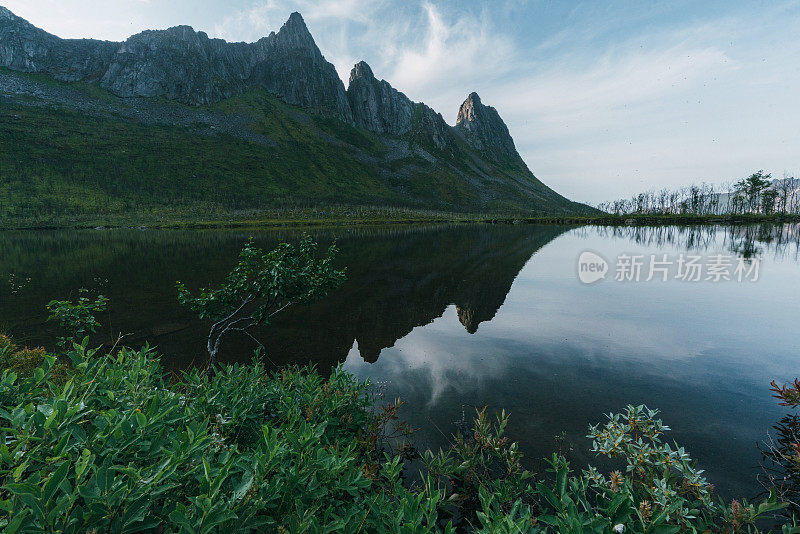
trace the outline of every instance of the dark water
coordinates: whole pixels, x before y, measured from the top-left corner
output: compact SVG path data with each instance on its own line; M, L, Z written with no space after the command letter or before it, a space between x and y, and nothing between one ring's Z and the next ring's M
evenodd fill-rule
M483 405L512 412L511 436L520 442L533 467L559 446L556 435L564 431L576 466L591 462L585 428L630 403L660 408L675 440L688 449L724 496L752 496L759 491L757 445L783 413L768 392L770 379L785 381L800 375L798 227L794 226L663 228L585 228L486 225L313 231L322 244L337 238L341 251L338 263L348 267L348 282L338 291L314 306L289 310L260 335L274 363L313 362L324 372L340 362L356 375L381 383L387 396L406 400L403 416L419 429L419 445L443 447L461 414ZM111 297L110 311L102 318L104 338L127 333L126 344L139 345L146 339L160 347L166 367L181 368L203 359L207 326L177 305L174 284L179 278L192 288L217 283L235 262L236 254L251 235L262 248L300 236L295 231L112 231L0 232L0 327L24 343L52 345L58 333L42 311L48 299L74 296L80 286ZM758 281L615 282L614 263L620 253L677 257L681 253L707 256L717 254L760 261ZM613 264L607 278L589 286L577 280L577 258L586 249L602 255ZM244 339L233 340L222 350L227 361L249 361L254 347Z

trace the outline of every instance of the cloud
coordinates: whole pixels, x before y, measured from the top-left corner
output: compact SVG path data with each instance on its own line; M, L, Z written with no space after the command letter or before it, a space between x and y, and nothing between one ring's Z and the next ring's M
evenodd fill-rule
M515 362L511 355L500 349L489 340L469 334L458 321L456 307L450 305L442 316L426 325L417 327L393 346L383 350L376 364L365 363L354 344L344 365L347 370L363 376L377 370L377 375L384 379L388 378L394 385L405 384L404 390L420 387L424 388L424 399L420 399L428 408L432 407L447 393L472 389L484 382L506 374Z
M477 15L470 12L463 12L453 19L447 19L440 9L431 3L424 3L422 7L425 22L423 35L411 35L406 40L406 45L393 51L392 57L383 60L394 65L390 75L390 81L415 96L447 93L454 90L466 97L471 82L477 79L492 80L507 74L514 64L516 52L510 38L492 26L486 9Z
M383 6L383 1L351 0L293 0L258 0L225 16L222 20L215 24L212 32L216 37L237 41L255 41L273 31L277 31L293 11L300 12L308 23L320 24L325 42L330 34L349 23L369 23L372 15Z
M88 37L119 41L148 27L140 10L144 6L150 6L150 0L118 0L111 2L100 0L83 0L79 2L72 2L61 0L3 0L1 5L40 28L64 38L83 38Z
M791 90L800 82L800 72L785 67L794 63L800 49L775 14L766 14L761 21L734 17L667 28L612 41L591 54L568 48L559 53L555 43L569 40L563 35L547 42L532 55L547 49L546 60L536 59L516 67L517 75L493 85L483 100L492 100L506 119L522 155L540 178L571 198L593 202L663 186L678 187L702 179L717 182L732 179L759 168L770 168L779 173L800 163L800 146L790 147L791 140L800 138L800 113Z

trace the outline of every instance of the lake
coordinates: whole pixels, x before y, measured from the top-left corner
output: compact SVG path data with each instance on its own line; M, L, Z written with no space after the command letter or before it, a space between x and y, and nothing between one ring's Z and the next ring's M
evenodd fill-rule
M511 412L510 437L519 441L532 469L541 469L541 459L561 447L579 469L596 460L588 453L587 426L630 403L659 408L673 438L696 458L723 497L751 497L760 491L758 445L784 413L769 393L770 380L785 382L799 375L800 229L795 225L664 227L569 227L522 225L463 225L310 230L322 245L336 239L341 251L337 262L348 269L344 286L316 305L288 310L259 334L274 365L312 362L324 374L336 364L379 385L386 397L405 400L401 416L418 429L418 446L445 447L457 421L482 406ZM259 229L255 230L101 230L0 232L0 328L27 345L52 345L59 331L47 321L44 306L50 299L73 297L81 286L111 298L110 311L101 318L103 341L124 333L127 345L139 346L146 340L159 347L165 367L178 370L203 360L207 326L177 304L175 282L180 279L191 288L216 284L236 261L237 253L251 236L261 248L301 236L297 230ZM581 282L579 260L586 251L607 264L605 277L590 284ZM245 339L232 339L222 349L221 360L250 362L255 345ZM699 281L678 278L690 259L702 268Z

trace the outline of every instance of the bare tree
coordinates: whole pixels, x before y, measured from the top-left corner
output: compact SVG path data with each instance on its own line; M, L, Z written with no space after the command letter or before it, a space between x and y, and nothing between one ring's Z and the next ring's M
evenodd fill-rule
M772 181L770 174L759 171L740 181L727 181L718 187L705 181L685 187L672 190L664 188L658 191L651 190L623 199L605 202L598 205L601 210L615 215L650 214L721 215L752 213L800 213L800 181L784 173L784 179Z

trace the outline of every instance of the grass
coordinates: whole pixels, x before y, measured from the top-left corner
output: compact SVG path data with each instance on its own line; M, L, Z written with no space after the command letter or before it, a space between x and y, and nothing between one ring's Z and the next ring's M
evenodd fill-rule
M99 215L144 212L154 208L178 207L190 210L200 207L215 207L215 211L279 205L290 202L363 202L369 200L399 200L393 192L360 162L340 148L311 140L285 126L284 135L293 140L275 149L225 136L209 137L196 135L185 129L165 126L146 126L130 122L84 116L70 111L8 106L1 106L0 118L4 125L0 132L0 219L94 214Z
M216 205L199 203L195 206L172 208L154 207L145 211L102 215L91 213L80 216L68 215L37 216L0 221L0 229L121 228L226 228L371 226L378 225L454 223L586 225L611 226L637 225L642 226L713 224L734 224L800 222L800 215L792 214L687 215L675 214L636 216L621 216L543 215L534 217L504 213L466 213L397 207L332 205L321 207L294 207L263 209L225 210Z

